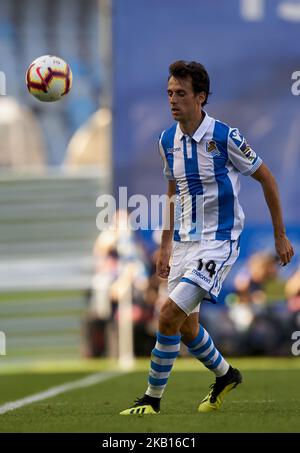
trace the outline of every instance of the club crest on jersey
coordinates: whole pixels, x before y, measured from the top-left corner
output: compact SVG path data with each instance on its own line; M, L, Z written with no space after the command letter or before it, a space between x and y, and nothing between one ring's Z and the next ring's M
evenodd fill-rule
M207 153L209 153L212 157L219 156L220 156L221 153L220 152L218 149L216 142L213 140L209 140L211 141L206 142L206 149Z
M229 135L234 142L238 147L240 147L244 141L244 137L242 136L238 130L239 129L233 129L230 133Z

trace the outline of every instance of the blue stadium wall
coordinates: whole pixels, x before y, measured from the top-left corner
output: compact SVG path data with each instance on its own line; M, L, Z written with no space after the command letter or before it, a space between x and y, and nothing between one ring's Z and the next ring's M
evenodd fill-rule
M162 130L173 124L166 97L166 83L169 64L176 59L196 60L204 63L210 75L212 96L206 109L210 115L238 128L271 169L279 183L285 219L296 247L300 252L300 194L299 183L300 163L300 96L292 95L292 73L300 69L300 2L277 0L253 0L249 11L249 0L196 0L113 0L114 109L114 174L115 190L119 185L128 186L129 194L141 193L147 196L153 193L163 193L167 186L162 174L162 165L157 149L157 140ZM246 215L246 229L244 235L244 252L245 256L255 249L273 247L271 224L259 184L249 177L242 177L241 201Z

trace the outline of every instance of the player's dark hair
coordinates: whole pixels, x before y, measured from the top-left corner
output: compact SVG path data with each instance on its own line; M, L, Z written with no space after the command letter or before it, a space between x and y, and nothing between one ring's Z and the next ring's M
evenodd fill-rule
M209 76L204 66L197 62L193 61L189 62L183 60L179 60L172 63L169 67L169 74L168 81L172 77L180 79L185 79L191 76L194 93L198 93L202 92L202 91L206 93L206 98L202 105L203 107L207 102L208 96L210 93L210 81Z

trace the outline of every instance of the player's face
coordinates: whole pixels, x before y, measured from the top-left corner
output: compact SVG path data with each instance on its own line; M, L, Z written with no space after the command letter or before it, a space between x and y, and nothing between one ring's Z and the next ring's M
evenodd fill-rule
M168 97L171 109L171 112L175 120L181 122L192 120L199 115L201 108L201 104L205 99L205 93L194 93L191 78L181 79L177 79L172 76L168 82Z

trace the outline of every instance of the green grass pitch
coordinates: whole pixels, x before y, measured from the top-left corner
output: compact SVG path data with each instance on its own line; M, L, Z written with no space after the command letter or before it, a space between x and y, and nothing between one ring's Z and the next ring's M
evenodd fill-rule
M214 380L213 375L205 370L195 359L179 359L171 375L162 405L161 414L152 416L118 416L119 412L129 406L132 401L144 392L147 376L148 360L139 360L134 371L113 377L106 381L84 388L69 391L52 398L46 399L0 415L0 432L73 432L128 433L132 432L153 433L167 432L172 433L251 432L300 432L300 395L299 391L300 373L300 358L289 359L234 359L231 364L240 368L244 377L244 383L227 395L223 407L219 412L208 414L197 413L197 408L200 401L208 392L208 387ZM14 401L61 384L77 380L98 371L107 371L115 366L102 360L73 365L61 364L50 364L39 367L4 367L0 373L1 392L0 399L0 407L7 402Z

